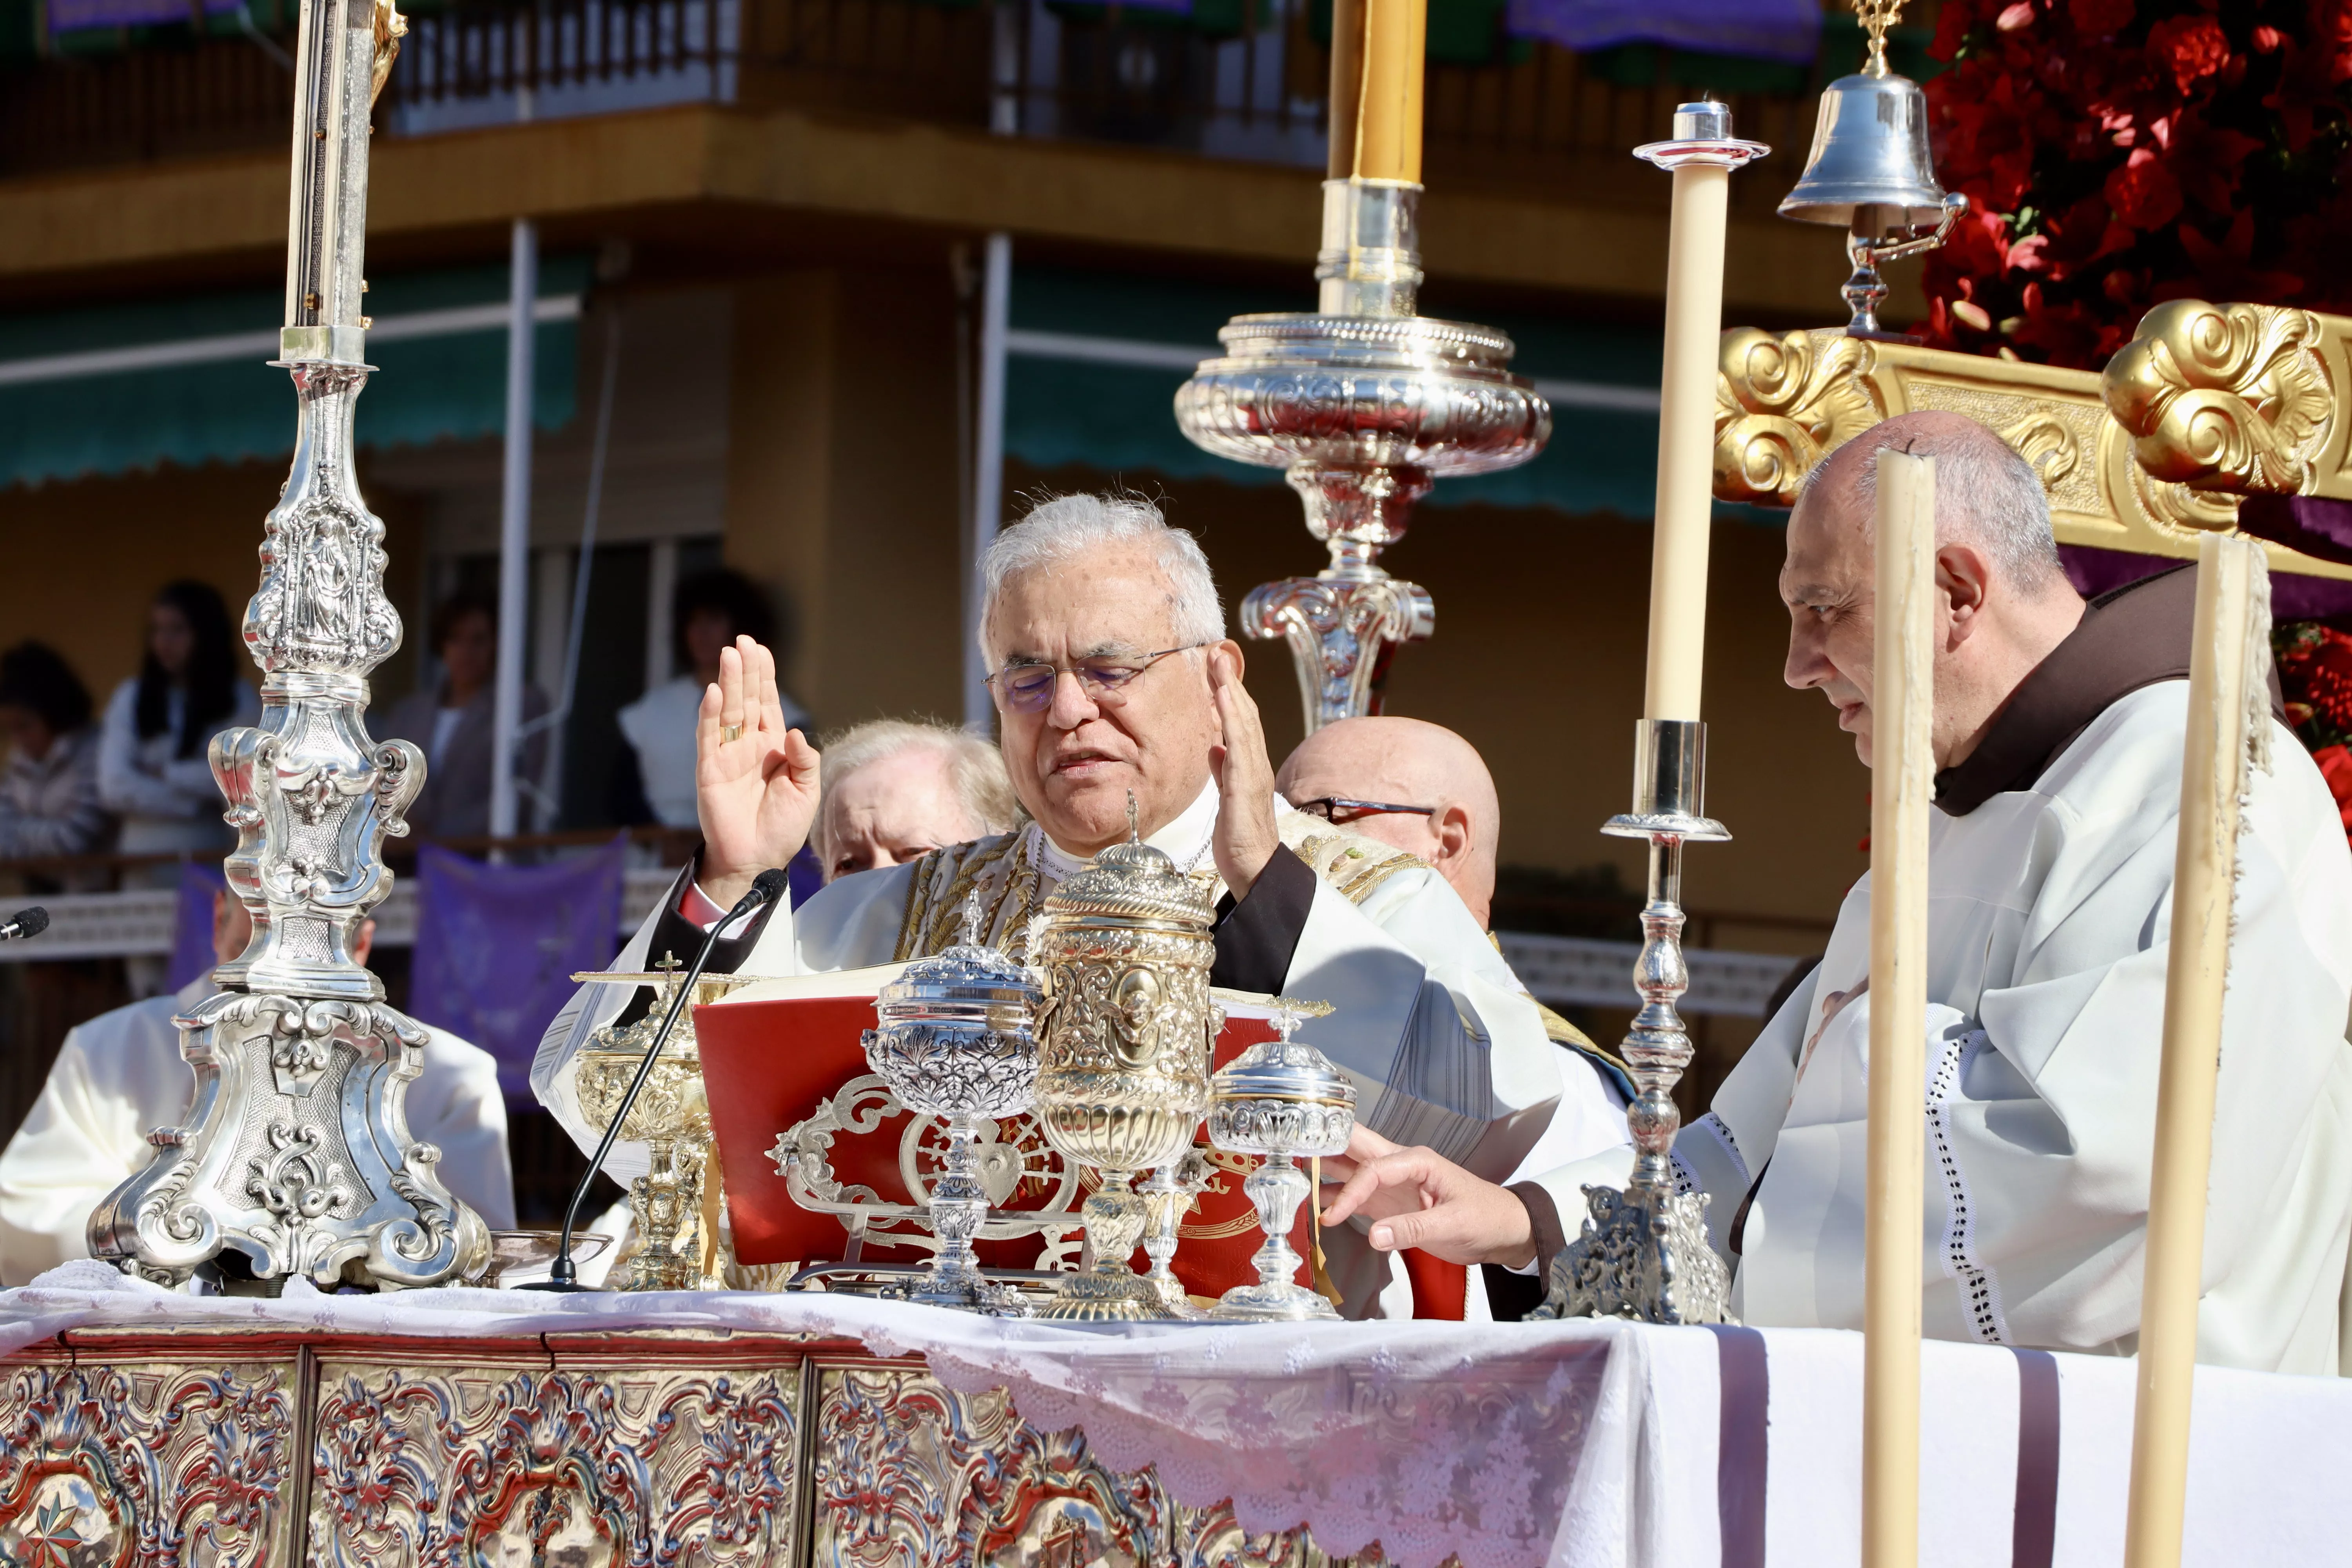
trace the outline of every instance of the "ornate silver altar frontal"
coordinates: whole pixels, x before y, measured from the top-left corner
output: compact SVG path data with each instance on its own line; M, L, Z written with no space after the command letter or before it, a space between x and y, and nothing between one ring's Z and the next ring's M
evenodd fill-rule
M1644 940L1633 975L1643 1004L1621 1048L1640 1093L1626 1115L1638 1156L1629 1187L1585 1186L1591 1214L1578 1238L1564 1248L1550 1267L1546 1300L1529 1317L1617 1316L1668 1324L1728 1322L1729 1270L1706 1239L1705 1194L1677 1193L1671 1152L1681 1120L1671 1092L1690 1060L1693 1047L1675 1007L1689 981L1679 939L1685 918L1679 902L1682 851L1685 842L1728 841L1728 831L1704 815L1705 725L1695 721L1644 720L1638 728L1633 812L1611 818L1602 830L1612 836L1645 838L1650 843L1647 897L1642 918Z
M372 742L363 724L369 673L401 645L401 622L383 592L383 526L360 499L353 472L353 405L366 380L362 274L370 107L405 28L388 0L303 0L299 43L286 316L280 352L298 395L298 440L289 483L265 524L261 584L246 614L244 639L263 673L261 724L216 736L209 756L239 840L225 867L229 888L254 917L247 950L214 972L224 991L177 1021L197 1084L186 1125L151 1132L157 1158L98 1206L89 1225L92 1254L152 1279L176 1283L227 1248L243 1255L255 1279L274 1282L294 1274L412 1288L481 1277L492 1255L484 1223L436 1181L435 1147L411 1140L403 1110L407 1085L421 1071L425 1028L384 1005L382 983L352 957L358 926L391 889L381 841L406 830L402 813L424 782L424 756L406 742Z
M1356 178L1325 182L1318 313L1241 315L1219 332L1226 355L1203 363L1174 400L1179 427L1205 450L1244 463L1282 468L1304 503L1308 531L1328 545L1331 564L1316 576L1261 584L1244 599L1240 620L1248 636L1288 640L1298 671L1307 729L1373 710L1375 682L1399 643L1428 637L1433 627L1433 602L1423 587L1393 578L1376 563L1381 551L1404 535L1412 505L1441 477L1492 472L1529 460L1550 436L1549 405L1507 367L1514 348L1507 337L1486 328L1419 317L1418 184Z

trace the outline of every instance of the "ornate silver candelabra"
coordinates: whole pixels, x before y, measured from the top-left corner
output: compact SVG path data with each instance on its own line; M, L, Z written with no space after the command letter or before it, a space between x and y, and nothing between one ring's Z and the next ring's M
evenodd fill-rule
M255 923L246 952L214 972L224 991L177 1020L197 1085L186 1124L151 1132L157 1158L100 1205L89 1224L92 1254L152 1279L175 1283L229 1249L265 1287L297 1274L407 1288L482 1277L492 1260L488 1230L434 1175L436 1149L410 1139L403 1108L408 1083L421 1072L424 1027L384 1005L383 984L351 956L357 928L391 888L380 849L423 782L424 757L406 742L373 742L364 729L368 673L400 647L401 623L383 592L383 526L360 499L353 472L352 414L367 375L362 272L370 108L405 29L389 0L305 0L300 12L286 316L278 365L289 370L298 394L298 442L287 489L266 521L260 587L247 609L243 637L263 673L261 724L215 737L209 758L239 837L225 874Z
M1214 1146L1230 1152L1261 1155L1263 1163L1244 1180L1244 1192L1255 1207L1264 1240L1253 1260L1259 1281L1228 1289L1210 1315L1224 1321L1297 1321L1337 1319L1331 1301L1294 1279L1302 1260L1288 1240L1299 1206L1311 1196L1311 1183L1294 1161L1344 1153L1355 1123L1353 1087L1317 1048L1290 1038L1303 1015L1285 1008L1275 1013L1277 1039L1258 1043L1213 1076L1208 1130Z
M1638 724L1633 812L1611 818L1602 830L1612 836L1644 838L1649 842L1647 896L1642 917L1644 939L1633 976L1643 1003L1621 1049L1640 1092L1627 1114L1638 1158L1628 1187L1585 1186L1591 1217L1550 1267L1546 1300L1530 1317L1619 1316L1668 1324L1728 1322L1729 1271L1706 1237L1705 1194L1676 1193L1671 1151L1681 1120L1671 1092L1691 1058L1691 1044L1675 1006L1689 982L1679 938L1685 919L1680 904L1681 859L1685 843L1728 840L1727 830L1704 815L1705 726L1698 721L1644 720Z
M940 1243L927 1280L909 1293L911 1300L936 1305L1019 1311L1012 1294L983 1277L971 1244L989 1215L990 1199L973 1147L987 1121L1029 1110L1041 1059L1032 1021L1041 998L1037 979L1004 953L980 944L976 905L967 912L964 941L935 957L918 961L881 992L877 1004L877 1027L862 1036L868 1062L909 1111L945 1119L949 1145L927 1202L929 1226Z
M1428 637L1433 627L1433 603L1424 588L1392 577L1376 563L1381 551L1404 535L1412 505L1439 477L1489 472L1523 463L1540 451L1550 433L1550 409L1527 381L1507 372L1512 342L1492 329L1419 317L1418 183L1353 178L1325 182L1318 313L1241 315L1220 331L1226 355L1204 362L1174 399L1179 426L1200 447L1239 462L1282 468L1303 500L1308 531L1328 545L1331 564L1316 576L1260 584L1244 601L1240 621L1251 637L1287 639L1297 665L1307 728L1375 710L1375 683L1399 643Z

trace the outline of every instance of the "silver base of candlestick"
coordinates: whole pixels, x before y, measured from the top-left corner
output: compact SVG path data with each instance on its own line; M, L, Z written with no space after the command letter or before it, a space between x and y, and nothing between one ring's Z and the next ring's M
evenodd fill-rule
M1318 313L1241 315L1220 331L1225 355L1205 362L1175 398L1178 425L1198 446L1235 461L1281 468L1304 502L1307 529L1329 548L1331 565L1318 574L1260 585L1245 600L1242 620L1248 636L1287 639L1297 666L1307 729L1376 710L1376 678L1398 645L1431 635L1434 609L1425 589L1391 577L1376 558L1405 532L1412 506L1437 478L1494 471L1528 461L1549 439L1550 409L1527 381L1508 373L1512 342L1491 329L1417 316L1419 184L1360 179L1326 182Z
M1647 900L1641 918L1645 938L1633 977L1643 1004L1621 1049L1640 1093L1627 1113L1638 1160L1627 1188L1584 1187L1590 1212L1580 1235L1550 1265L1546 1299L1532 1318L1613 1316L1666 1324L1728 1322L1729 1269L1706 1239L1705 1195L1676 1191L1671 1151L1681 1120L1671 1093L1692 1057L1691 1044L1675 1006L1689 982L1679 938L1685 919L1679 902L1683 844L1729 839L1729 833L1704 814L1704 725L1695 721L1643 721L1638 728L1633 812L1610 819L1604 833L1649 840Z

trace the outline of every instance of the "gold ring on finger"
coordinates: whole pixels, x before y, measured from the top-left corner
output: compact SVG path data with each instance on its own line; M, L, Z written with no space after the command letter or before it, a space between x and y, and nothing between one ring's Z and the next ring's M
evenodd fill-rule
M728 743L740 740L745 732L745 726L741 723L723 725L719 731L719 737L722 743Z

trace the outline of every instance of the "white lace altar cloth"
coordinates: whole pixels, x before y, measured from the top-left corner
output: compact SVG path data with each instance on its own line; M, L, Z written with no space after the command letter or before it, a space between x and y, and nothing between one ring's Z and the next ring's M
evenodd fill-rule
M1420 1322L1082 1329L998 1320L846 1296L699 1293L576 1296L454 1289L378 1296L322 1295L298 1280L278 1300L176 1295L85 1260L0 1295L0 1355L74 1330L257 1331L473 1338L677 1327L855 1339L878 1355L921 1356L945 1384L966 1393L1002 1385L1034 1426L1082 1428L1096 1458L1118 1470L1154 1465L1178 1501L1202 1507L1231 1497L1239 1523L1253 1533L1307 1526L1325 1552L1351 1554L1375 1541L1398 1568L1433 1568L1452 1552L1468 1568L1729 1568L1768 1563L1828 1568L1859 1563L1861 1340L1855 1333L1795 1330L1713 1331L1590 1321L1547 1325ZM1922 1563L1931 1568L2120 1563L2132 1403L2131 1362L1929 1342L1923 1357ZM2346 1562L2345 1466L2352 1449L2352 1382L2203 1369L2198 1375L2185 1563Z

